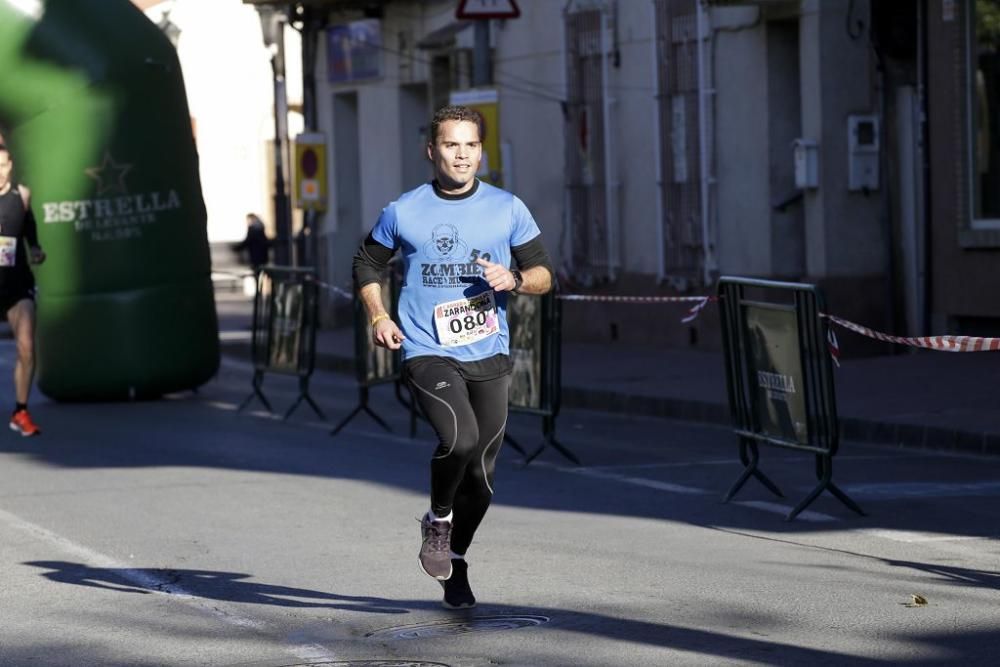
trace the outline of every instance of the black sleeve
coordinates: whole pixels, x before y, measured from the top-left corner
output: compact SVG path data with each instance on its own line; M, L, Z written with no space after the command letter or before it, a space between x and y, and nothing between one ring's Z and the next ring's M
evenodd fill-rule
M360 245L353 259L353 276L356 290L368 284L381 282L381 276L387 268L395 250L386 247L374 239L371 232Z
M542 241L541 235L539 235L526 243L511 248L512 255L519 269L523 270L539 266L544 266L554 278L554 272L552 267L550 258Z
M23 226L22 234L31 247L39 247L38 240L36 219L30 206L26 211Z

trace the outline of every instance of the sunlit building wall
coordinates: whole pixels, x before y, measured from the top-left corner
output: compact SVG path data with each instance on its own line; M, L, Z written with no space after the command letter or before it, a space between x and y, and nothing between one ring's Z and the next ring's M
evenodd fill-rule
M274 214L272 198L274 190L274 117L271 57L262 39L260 20L255 9L237 0L164 0L152 3L147 0L136 4L144 5L147 16L174 38L183 72L199 155L201 178L207 212L209 242L223 244L242 239L246 231L245 215L249 212L258 213L274 237ZM286 27L287 88L290 109L300 108L302 95L300 57L301 50L297 32ZM292 137L301 130L301 113L291 113L288 132Z

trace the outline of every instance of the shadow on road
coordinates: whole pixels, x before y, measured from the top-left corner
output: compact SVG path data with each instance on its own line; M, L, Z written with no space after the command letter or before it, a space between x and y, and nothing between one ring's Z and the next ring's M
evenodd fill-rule
M23 564L48 570L40 575L52 581L126 593L187 595L210 600L300 608L323 608L382 614L408 613L391 600L375 597L346 596L300 588L261 583L250 580L252 575L241 573L178 569L143 569L97 568L78 563L59 561L31 561Z
M411 619L401 619L390 626L375 626L367 639L359 637L358 641L380 645L386 641L405 643L407 638L387 638L387 632L397 627L416 637L422 636L413 628L426 624L433 630L452 622L458 624L455 636L475 632L476 620L508 616L515 619L528 615L549 620L536 630L525 629L517 632L550 631L599 637L723 659L758 661L768 664L803 664L854 665L887 664L894 661L852 656L846 646L844 652L827 651L770 641L766 638L770 624L766 618L745 620L758 637L742 637L730 632L716 632L672 624L618 617L603 613L548 607L516 607L499 604L482 604L474 610L442 611L435 601L352 596L250 581L250 574L197 570L96 568L66 561L31 561L23 564L47 570L41 574L51 581L134 594L156 593L191 596L208 600L289 607L309 607L335 609L368 614L418 615ZM932 640L922 636L907 640L933 645L953 656L968 655L970 649L983 656L1000 644L1000 638L980 636L973 642L971 633L938 637ZM539 664L552 664L558 653L538 656Z
M845 555L854 558L872 561L893 568L908 569L932 575L943 583L953 583L978 588L1000 590L1000 571L994 571L906 560L879 557L854 551L794 541L722 528L716 528L716 530L745 538L789 545L805 549ZM799 562L798 567L810 567Z

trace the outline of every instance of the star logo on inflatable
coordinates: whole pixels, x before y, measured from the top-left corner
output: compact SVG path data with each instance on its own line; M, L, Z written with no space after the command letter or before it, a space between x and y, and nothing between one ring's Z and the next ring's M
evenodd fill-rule
M98 166L85 169L85 173L97 182L97 195L112 194L126 194L125 176L131 170L133 165L115 162L110 153L106 152L102 163Z

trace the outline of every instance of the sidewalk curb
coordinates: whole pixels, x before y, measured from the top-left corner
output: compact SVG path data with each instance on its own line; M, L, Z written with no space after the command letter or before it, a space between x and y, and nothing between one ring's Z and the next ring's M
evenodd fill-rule
M841 442L851 441L931 451L1000 456L1000 433L971 431L925 425L875 421L868 419L840 416ZM610 390L562 386L561 402L564 407L620 414L672 419L710 424L726 427L730 425L729 409L725 403L615 392ZM356 372L354 360L348 357L327 353L317 352L316 369L352 375ZM229 341L219 343L223 354L245 360L250 357L250 343L242 341Z
M896 446L903 448L1000 456L1000 433L977 432L931 426L877 421L840 416L841 442L850 441ZM713 424L725 427L730 425L729 409L725 404L672 398L622 394L609 391L564 386L562 390L563 404L568 407Z

